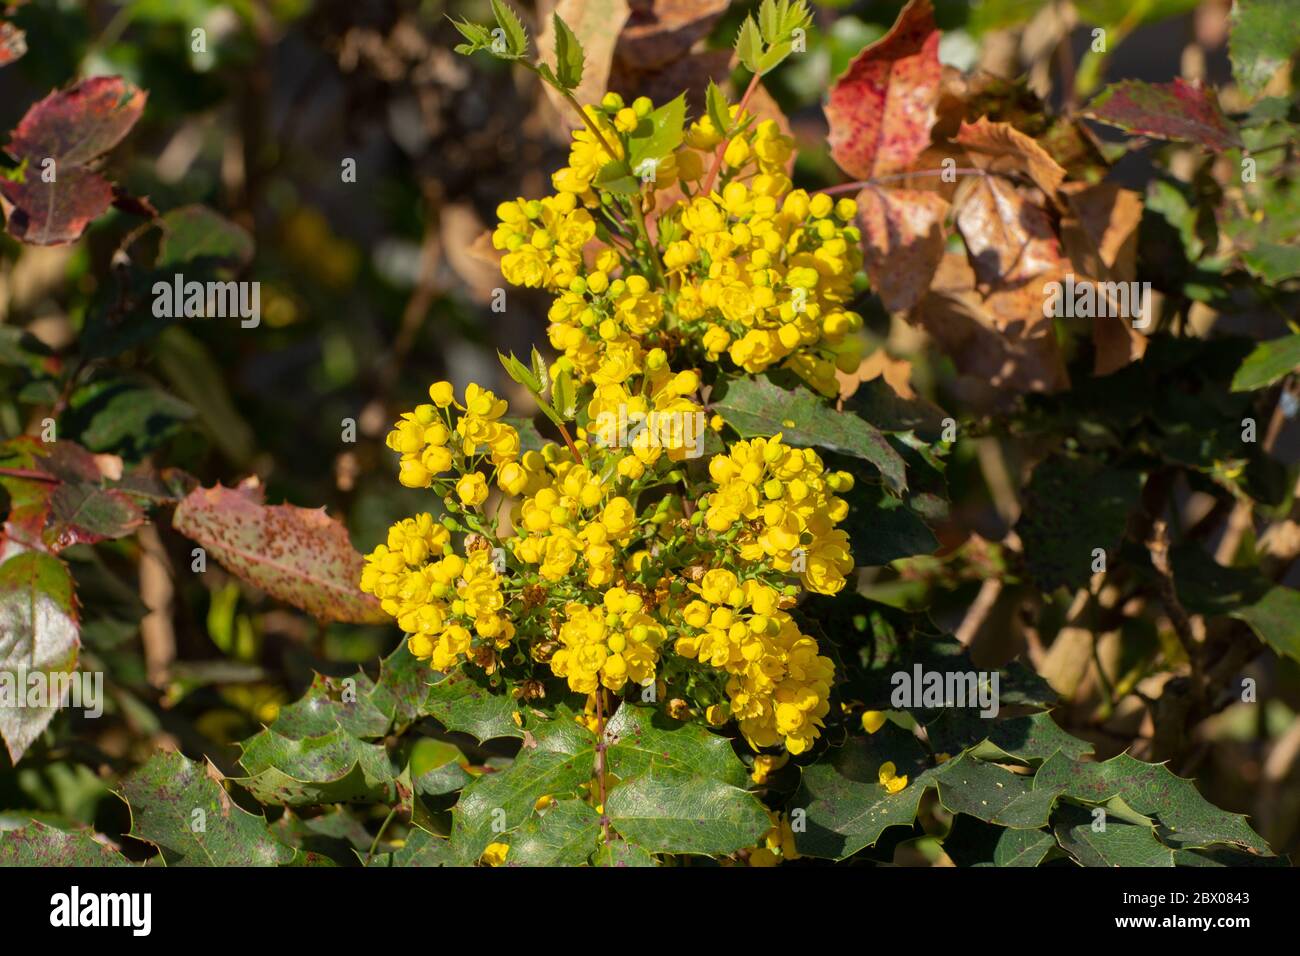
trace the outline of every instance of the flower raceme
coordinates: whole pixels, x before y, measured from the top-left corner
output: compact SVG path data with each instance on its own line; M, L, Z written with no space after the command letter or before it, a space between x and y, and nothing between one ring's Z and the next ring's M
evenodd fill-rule
M707 115L690 126L676 150L651 165L645 200L658 208L654 241L598 182L602 166L629 153L629 135L654 107L644 96L628 107L612 92L597 106L584 109L589 128L575 132L567 165L553 175L554 196L502 203L493 240L507 282L553 292L548 339L580 381L607 384L624 381L627 371L662 351L659 361L681 366L716 362L752 374L777 366L791 370L824 396L837 394L836 368L849 371L859 364L861 317L848 309L861 261L855 201L794 190L786 170L794 145L770 119L759 122L731 107L731 119L739 132L727 139L716 184L705 189L706 170L723 140Z
M445 513L439 521L428 512L397 522L366 560L360 584L406 632L411 653L443 672L468 662L535 696L551 674L579 695L650 688L690 701L687 710L718 726L733 722L752 747L805 752L817 738L826 715L834 667L790 614L801 588L827 594L839 591L852 564L845 533L836 527L848 510L836 493L852 486L848 473L827 471L815 452L786 446L780 437L737 442L693 473L682 467L682 449L651 442L605 442L579 427L572 448L549 442L521 453L520 433L504 419L507 407L495 394L471 383L459 401L449 383L430 386L430 402L402 415L386 441L400 455L402 484L431 489L442 497ZM660 361L635 366L619 383L588 384L589 399L579 418L593 420L619 402L642 408L699 412L697 372L672 372Z

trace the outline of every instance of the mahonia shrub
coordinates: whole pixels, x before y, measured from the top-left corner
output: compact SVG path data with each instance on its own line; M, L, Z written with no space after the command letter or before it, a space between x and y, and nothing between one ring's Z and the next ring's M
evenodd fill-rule
M930 0L908 0L889 32L854 56L826 99L829 157L852 181L813 191L794 187L796 143L760 82L806 42L813 19L803 2L764 0L741 23L733 52L750 81L735 103L715 83L670 95L720 11L663 15L658 83L615 75L612 51L553 16L534 59L520 17L493 0L494 25L457 21L460 54L486 54L534 74L573 127L543 196L502 201L487 236L512 306L537 304L539 346L524 359L500 354L513 411L497 382L433 382L383 439L410 508L363 557L342 525L317 510L264 503L260 480L207 488L182 470L99 453L130 431L82 416L75 384L169 327L138 322L139 290L184 269L222 280L250 264L252 236L200 206L161 213L104 180L94 204L44 201L100 176L89 167L40 185L25 169L57 147L65 114L87 129L86 162L111 150L144 110L145 94L119 80L91 80L37 103L14 135L0 189L14 209L7 228L21 242L70 242L114 200L150 219L114 255L119 302L89 315L74 363L31 352L0 368L23 392L73 429L50 448L30 434L0 442L0 484L10 505L0 532L0 617L23 636L7 660L44 660L49 674L77 668L83 608L67 561L141 534L141 555L163 553L144 536L148 516L168 508L199 575L210 558L269 597L368 640L356 661L393 649L377 666L352 672L326 661L297 702L260 682L258 635L228 577L209 596L209 634L229 659L174 674L157 704L176 713L189 693L218 692L261 728L214 764L166 751L121 772L111 800L128 805L121 847L37 820L0 834L0 863L166 864L422 866L896 864L1142 866L1284 864L1242 816L1212 806L1172 763L1137 760L1186 757L1197 726L1230 704L1245 666L1269 652L1296 657L1300 593L1280 582L1288 562L1259 569L1197 547L1220 511L1245 539L1252 505L1286 513L1270 445L1297 405L1291 388L1300 334L1248 348L1169 334L1191 299L1131 327L1116 314L1048 314L1082 281L1135 278L1144 202L1169 219L1167 237L1187 251L1185 282L1204 291L1203 233L1214 216L1164 181L1146 199L1104 180L1109 161L1073 114L1050 116L1026 86L944 66ZM1294 137L1293 104L1262 101L1238 130L1207 89L1179 83L1112 86L1081 111L1101 123L1222 151ZM998 496L995 455L978 454L1007 531L998 542L973 533L958 433L997 451L998 429L1023 442L1028 487ZM929 333L958 409L951 415L910 390L908 362L862 348L886 312ZM0 732L13 763L45 754L58 700L32 711L7 702L0 682ZM1247 268L1292 278L1290 234L1269 231L1245 252ZM1261 454L1243 448L1242 429L1265 393L1278 398ZM1181 489L1218 498L1194 527L1175 529L1173 495ZM229 740L229 710L214 710L177 739ZM119 631L95 624L88 588L93 652L121 661ZM1293 179L1290 147L1266 169L1279 184ZM1259 93L1269 78L1250 67L1238 84ZM333 259L326 240L304 258Z

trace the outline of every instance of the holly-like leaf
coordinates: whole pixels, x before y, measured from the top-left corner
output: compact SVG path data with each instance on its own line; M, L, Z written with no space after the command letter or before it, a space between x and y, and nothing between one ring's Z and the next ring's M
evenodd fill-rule
M511 836L506 864L512 866L581 866L586 864L600 836L600 817L590 805L575 799L559 800L539 815L533 817Z
M34 820L26 826L16 829L0 831L0 867L119 867L132 865L126 858L109 846L94 839L90 830L82 829L67 831Z
M1099 827L1093 814L1081 807L1065 806L1053 821L1053 831L1060 846L1081 865L1093 867L1172 867L1174 863L1174 850L1160 842L1149 826L1107 818L1104 827Z
M1294 6L1286 0L1234 0L1231 11L1228 51L1235 80L1248 97L1258 96L1273 77L1286 69L1288 62L1300 49L1300 22L1295 15Z
M938 788L940 803L953 813L964 813L988 823L1019 829L1037 829L1047 825L1053 806L1063 789L1037 788L1031 786L1031 779L962 753L962 755L942 765L934 776Z
M461 669L434 684L429 689L423 712L441 722L447 729L470 734L481 741L504 737L522 737L521 717L517 701L510 694L499 689L494 690Z
M784 443L799 447L819 447L868 461L877 468L888 486L898 493L907 488L904 460L874 426L853 414L836 410L806 388L784 389L766 377L754 379L744 378L727 383L726 391L714 400L712 408L744 438L782 434Z
M1034 777L1034 789L1060 790L1064 796L1091 804L1101 804L1119 796L1133 811L1158 821L1158 834L1165 845L1175 848L1192 848L1226 844L1268 855L1270 851L1266 843L1247 825L1245 816L1217 809L1201 796L1192 781L1177 777L1164 765L1144 763L1125 753L1101 763L1076 762L1061 753L1046 760Z
M279 734L294 740L329 732L337 727L358 738L371 739L383 737L387 732L392 718L374 703L375 685L363 674L345 678L335 678L316 673L308 690L299 700L280 709L271 728Z
M607 769L613 783L606 799L606 810L618 835L645 851L679 853L729 853L755 843L771 824L758 799L746 791L747 773L727 741L696 724L679 723L651 710L624 703L607 724ZM595 769L595 736L561 708L554 719L529 724L530 736L508 769L481 776L465 788L453 812L452 846L461 862L473 862L495 838L514 844L510 834L536 818L535 804L542 797L585 796ZM583 858L597 850L594 839Z
M295 851L274 839L264 818L250 813L235 804L222 786L222 776L211 763L199 764L178 753L166 753L156 755L125 779L120 790L131 811L131 836L157 846L167 866L268 866L288 864L295 858Z
M449 841L445 838L435 836L419 829L412 829L403 846L390 855L388 865L396 867L431 867L451 865L453 861Z
M618 784L608 795L605 806L613 827L631 842L653 852L723 855L755 845L771 825L768 814L757 798L741 789L713 778L680 773L665 766L653 766L644 773Z
M857 195L858 221L862 231L864 260L873 287L887 310L894 311L911 309L925 295L944 252L948 202L936 193L917 190L895 190L869 186Z
M103 213L115 198L112 185L87 165L117 145L127 134L142 114L148 95L119 77L95 77L51 94L31 107L13 132L6 152L16 160L27 163L22 180L0 178L0 191L13 207L9 214L8 231L22 241L44 245L65 243L76 240L91 221Z
M299 806L341 802L393 802L398 798L399 774L383 745L363 742L340 726L319 735L292 738L268 729L243 742L240 763L248 775L235 780L263 803Z
M1243 263L1251 274L1270 284L1277 284L1289 279L1300 277L1300 247L1275 243L1257 241L1252 248L1242 251L1241 256Z
M286 505L264 506L239 491L219 486L210 489L200 488L190 493L178 506L172 519L175 529L205 547L227 570L270 594L323 620L368 623L387 620L374 598L361 592L358 587L363 560L351 545L346 529L322 511Z
M533 745L522 748L512 764L504 770L482 776L466 787L453 811L451 846L459 861L465 864L474 863L490 843L505 833L521 827L533 817L535 804L543 796L561 797L578 795L583 784L591 780L594 766L595 736L572 720L561 718L540 723L533 731Z
M889 826L912 826L930 777L924 777L930 762L914 736L888 722L880 730L866 738L852 738L843 746L832 750L803 771L801 786L789 806L805 810L806 830L795 834L797 849L801 855L839 860L874 844ZM879 781L880 767L887 762L893 762L896 775L909 777L907 786L892 794Z
M1073 459L1057 454L1037 464L1026 491L1024 509L1016 529L1023 542L1027 570L1036 584L1046 592L1061 586L1078 589L1090 579L1097 549L1109 552L1119 544L1129 513L1137 504L1142 479L1137 472L1112 468L1092 458Z
M1069 734L1058 726L1047 712L993 720L989 720L967 710L950 708L936 721L927 724L926 728L931 744L936 751L955 754L964 752L972 757L999 763L1039 764L1059 751L1072 759L1079 759L1092 753L1092 745Z
M943 848L958 866L1036 867L1057 844L1052 834L1044 830L1011 829L988 824L970 816L958 815L954 820L950 833L943 840Z
M1239 130L1224 114L1212 90L1196 86L1176 77L1171 83L1149 83L1130 79L1109 86L1094 98L1083 112L1084 116L1131 132L1163 139L1191 142L1212 150L1219 151L1242 146Z
M0 731L11 760L15 765L52 719L60 706L61 700L30 700L28 678L38 676L47 688L64 687L75 675L80 644L78 618L71 574L60 560L44 553L29 551L14 555L0 565Z
M857 179L866 179L901 171L910 165L930 145L930 134L935 121L941 74L938 50L940 35L936 28L930 0L909 0L887 35L864 49L853 61L831 89L825 112L830 129L828 138L833 159L845 173Z

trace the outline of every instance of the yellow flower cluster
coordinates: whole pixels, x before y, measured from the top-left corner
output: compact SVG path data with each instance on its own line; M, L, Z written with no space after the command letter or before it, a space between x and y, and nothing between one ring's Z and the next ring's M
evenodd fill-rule
M730 714L737 719L741 732L755 749L783 744L792 753L802 753L812 745L827 713L833 662L820 655L816 640L801 633L790 615L782 609L782 596L777 590L752 578L742 583L731 570L716 567L706 573L693 589L701 596L681 609L681 635L673 647L680 656L705 662L730 674L726 684Z
M519 458L520 442L517 430L499 420L506 412L506 402L490 391L472 383L465 389L464 406L456 402L453 387L447 382L439 382L429 387L432 404L423 404L404 414L386 437L387 446L401 455L399 481L409 488L429 488L438 476L451 469L457 455L468 460L485 452L494 466L499 468ZM478 505L486 498L486 484L482 476L472 477L467 473L457 490L465 504ZM453 426L451 411L453 407L462 413Z
M514 624L505 612L505 601L488 548L471 551L468 561L450 551L450 533L427 513L397 523L389 531L387 541L365 557L360 585L362 590L378 598L384 611L394 617L409 637L408 645L414 657L431 660L433 667L444 672L470 656L474 634L504 644L514 636Z
M544 288L556 295L550 310L549 339L583 382L595 380L606 363L614 370L639 364L655 347L685 352L687 362L727 359L750 374L781 364L827 397L837 393L836 369L851 370L859 364L861 317L847 308L854 294L853 278L862 265L854 201L794 190L786 170L794 144L771 119L758 122L732 108L732 117L743 129L727 141L718 182L703 182L722 140L707 115L689 127L680 148L654 167L653 191L676 190L676 196L658 217L654 243L605 209L593 180L605 164L628 155L626 138L654 107L643 97L629 108L613 93L600 106L584 110L592 127L575 131L567 166L554 173L555 196L502 203L492 243L503 252L502 273L511 284ZM657 287L652 272L663 275L666 285ZM649 271L641 256L655 258Z
M784 444L780 434L772 438L736 442L728 454L712 457L708 470L718 489L708 497L705 523L710 530L723 534L740 523L740 556L748 562L768 560L777 571L798 573L804 586L817 593L836 594L844 587L846 576L854 567L846 532L835 527L848 513L848 504L834 492L851 490L854 478L847 472L826 472L819 456L812 449L795 449Z
M550 665L555 674L566 678L571 689L580 693L593 693L599 685L614 691L621 690L629 680L638 685L645 686L653 683L659 647L665 637L665 629L645 612L642 597L621 587L612 587L605 592L602 605L593 609L574 602L566 606L566 619L558 634L563 647L551 658Z

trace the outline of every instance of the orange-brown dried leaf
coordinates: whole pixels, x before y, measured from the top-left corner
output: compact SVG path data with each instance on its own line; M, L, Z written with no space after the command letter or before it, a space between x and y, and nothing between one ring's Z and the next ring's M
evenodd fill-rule
M873 186L862 190L857 197L865 265L874 289L889 311L909 310L924 296L944 253L946 216L949 210L949 203L934 192L885 189Z
M728 6L728 0L631 0L629 17L618 40L614 55L616 60L638 71L656 70L687 54L695 43L707 37Z
M1066 175L1065 170L1034 140L1008 124L991 122L985 117L973 123L962 123L955 141L966 149L972 164L987 172L1007 174L1020 173L1027 175L1050 201L1054 198Z
M1017 393L1055 391L1069 386L1052 320L1043 315L1044 284L1057 276L1039 276L1014 286L1004 286L987 294L977 288L975 271L961 253L947 253L942 259L930 291L912 311L909 319L926 330L944 352L950 355L963 377L962 385L968 399L987 406L1007 403Z
M1035 277L1062 272L1063 261L1058 240L1049 217L1043 208L1031 202L1009 181L993 174L969 179L957 201L956 224L964 239L975 271L981 283L990 288L1013 286Z

